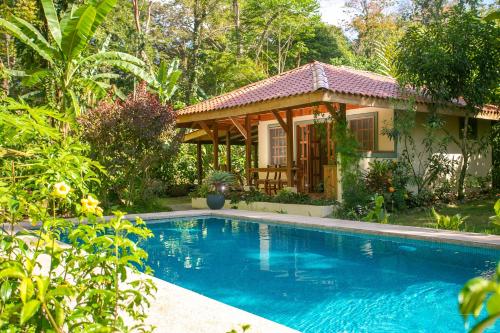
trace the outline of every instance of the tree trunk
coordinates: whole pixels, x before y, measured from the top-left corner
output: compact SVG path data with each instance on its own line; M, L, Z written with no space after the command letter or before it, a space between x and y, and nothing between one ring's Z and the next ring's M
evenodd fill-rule
M464 199L465 196L464 191L464 185L468 167L470 154L468 147L468 133L469 117L470 117L467 111L464 118L464 126L462 130L462 138L460 143L460 147L462 155L462 164L460 170L457 186L457 198L460 200Z
M239 57L241 56L242 52L241 34L240 27L240 9L238 0L233 0L233 4L234 22L235 29L236 47L236 56Z
M192 43L192 50L190 55L188 58L187 74L188 82L188 86L186 92L186 100L185 102L189 105L192 97L196 94L197 78L197 74L198 62L199 50L201 45L201 41L202 25L205 19L206 15L206 7L202 3L204 2L201 0L195 0L193 7L193 14L194 18L193 23L193 28L191 41Z

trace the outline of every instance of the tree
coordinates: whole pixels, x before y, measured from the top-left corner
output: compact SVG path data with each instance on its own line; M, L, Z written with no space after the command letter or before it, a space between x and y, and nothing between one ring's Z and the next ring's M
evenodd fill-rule
M492 22L483 20L476 9L469 9L461 5L457 5L444 15L443 20L432 22L427 25L418 24L411 26L399 43L399 48L396 58L396 66L399 80L402 86L409 85L433 101L439 103L445 102L456 103L463 100L464 104L459 110L464 116L464 125L459 137L447 132L446 133L450 138L461 150L462 158L457 185L458 198L462 199L464 195L464 183L468 168L470 157L482 145L469 138L470 126L470 119L475 118L486 104L498 101L498 90L500 75L500 48L498 42L500 35L500 27Z
M150 83L154 82L153 78L144 68L144 62L133 56L126 53L101 50L100 52L87 56L85 52L98 28L115 5L117 0L91 0L86 4L82 5L67 12L59 20L54 4L51 0L43 0L42 5L50 37L48 38L29 22L17 16L13 16L8 20L0 18L0 25L13 36L36 52L44 61L35 69L22 74L25 78L25 83L32 87L43 84L48 84L51 88L46 94L46 99L57 111L75 116L80 113L83 104L82 96L89 92L95 94L104 93L112 87L106 81L117 77L117 74L99 71L113 66L133 74Z

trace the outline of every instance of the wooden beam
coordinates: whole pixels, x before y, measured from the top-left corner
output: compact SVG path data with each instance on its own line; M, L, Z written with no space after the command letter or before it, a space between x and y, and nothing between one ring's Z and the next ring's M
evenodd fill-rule
M213 129L213 143L214 163L214 170L219 170L219 142L218 127L217 123L215 123Z
M238 130L240 132L244 139L247 139L248 133L247 135L248 131L245 128L238 120L233 117L229 117L229 118L232 122L234 125Z
M247 135L245 138L245 142L246 146L245 155L246 159L245 160L245 166L247 185L250 186L251 184L251 176L252 176L250 171L251 167L251 159L252 161L251 154L252 139L251 135ZM251 120L249 115L246 115L245 120L245 129L246 133L251 133Z
M272 110L272 113L281 126L285 132L286 134L288 130L288 126L287 125L277 110Z
M213 141L215 140L214 133L210 129L208 125L205 121L199 121L197 122L200 126L207 134L212 140Z
M226 133L226 163L227 171L230 172L231 172L232 168L231 163L232 165L231 156L231 145L230 130L227 130Z
M201 142L197 142L197 165L198 181L198 185L201 185L203 180L203 172L202 153L202 144Z
M293 165L293 116L292 109L286 109L286 124L288 129L286 133L287 147L287 187L293 187L293 169L292 171Z

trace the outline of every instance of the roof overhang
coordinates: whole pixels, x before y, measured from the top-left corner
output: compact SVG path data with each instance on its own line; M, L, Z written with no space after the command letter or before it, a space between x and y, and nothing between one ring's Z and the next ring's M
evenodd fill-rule
M201 121L215 121L232 117L240 117L248 115L255 115L275 111L300 108L322 104L331 103L339 103L355 105L362 107L375 107L395 109L407 109L409 106L409 101L405 100L387 99L349 94L336 93L325 89L322 89L314 92L262 101L244 105L228 108L189 113L184 114L180 113L177 118L177 126L180 127L192 128L195 123ZM442 114L454 115L456 116L464 113L463 108L453 104L439 105L434 104L436 111ZM416 102L416 108L418 112L428 112L431 104L422 102ZM478 118L493 120L499 120L498 114L490 113L480 113Z

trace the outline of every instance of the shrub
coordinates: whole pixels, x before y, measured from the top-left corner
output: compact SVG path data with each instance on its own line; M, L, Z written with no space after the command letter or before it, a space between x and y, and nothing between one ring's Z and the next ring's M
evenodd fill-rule
M384 197L380 195L376 195L373 200L373 207L372 209L368 211L367 215L363 218L364 221L371 222L376 222L385 224L388 223L389 214L387 212L384 202Z
M83 130L83 136L92 146L92 156L105 166L109 174L108 186L105 191L112 191L120 202L129 205L148 200L145 196L147 186L150 182L152 170L157 164L168 158L161 154L174 139L175 113L170 105L162 105L157 96L147 92L145 85L141 85L135 95L129 95L126 101L101 102L98 107L78 118Z
M432 216L435 222L438 229L455 230L459 230L460 226L463 224L467 217L462 217L460 214L456 214L452 216L442 215L436 212L437 211L433 208L432 207L431 212Z

